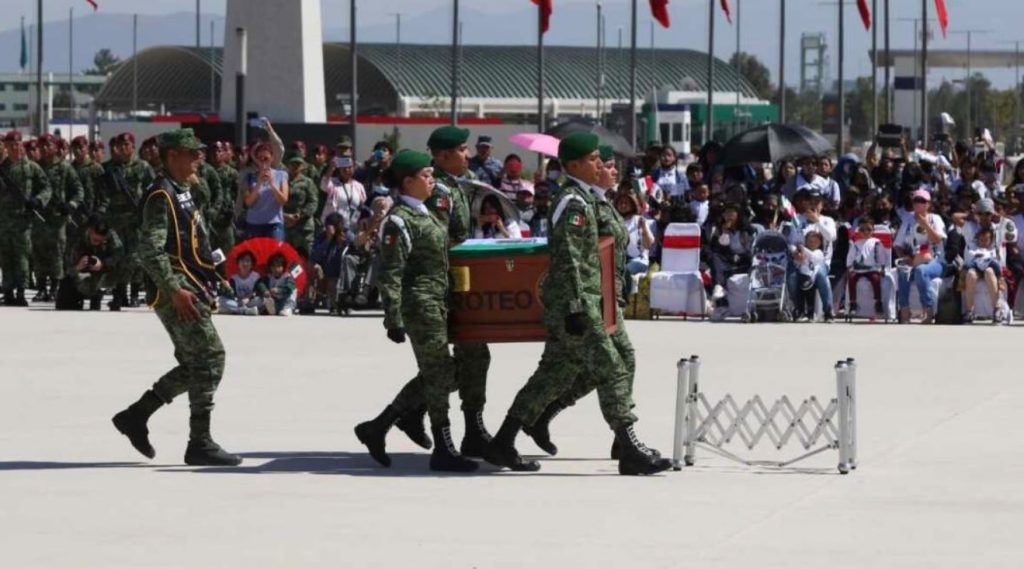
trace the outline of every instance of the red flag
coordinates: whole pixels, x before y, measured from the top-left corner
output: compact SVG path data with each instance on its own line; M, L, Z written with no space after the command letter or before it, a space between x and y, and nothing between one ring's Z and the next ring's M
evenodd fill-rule
M858 0L858 9L863 23L866 29L871 29L872 23L872 16L869 5L867 0Z
M541 12L541 17L542 21L541 23L542 33L546 33L549 29L550 21L550 17L553 10L553 0L531 0L532 3L538 6Z
M943 37L946 37L949 23L949 17L944 0L935 0L938 18Z
M98 10L98 4L96 0L86 0L92 7L94 11Z
M730 24L732 23L730 6L728 0L721 0L721 7L726 16L727 20Z
M670 19L668 11L668 4L669 0L650 0L650 4L653 17L665 28L670 28Z

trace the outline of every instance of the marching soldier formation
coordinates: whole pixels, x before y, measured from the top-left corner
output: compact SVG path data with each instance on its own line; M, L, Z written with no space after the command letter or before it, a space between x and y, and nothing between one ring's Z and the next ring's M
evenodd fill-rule
M419 370L377 417L356 426L355 433L377 464L391 466L385 439L394 426L423 448L432 450L429 467L436 471L469 472L479 469L478 458L502 468L527 472L540 470L540 462L521 457L514 444L520 430L551 456L559 452L549 430L554 416L595 390L605 420L614 434L611 452L621 474L653 474L670 468L670 461L641 443L636 433L632 394L636 358L619 308L617 331L609 335L603 324L599 238L611 237L615 243L616 291L620 307L624 302L625 252L629 240L623 219L604 196L617 179L612 151L591 134L573 134L560 141L559 158L568 181L553 193L547 220L551 265L542 289L548 338L538 367L515 398L499 430L492 437L482 420L491 355L485 342L456 343L449 349L448 320L452 290L448 256L450 246L471 236L470 203L461 182L477 178L468 156L469 130L448 126L435 129L428 141L429 154L404 149L395 156L382 178L397 199L381 225L381 263L379 282L387 338L396 343L410 342ZM144 140L136 155L134 135L125 132L109 139L110 159L104 160L104 144L77 137L70 142L70 161L62 141L48 134L27 143L16 130L5 134L0 152L0 265L4 305L25 306L32 268L38 295L34 298L81 305L85 299L97 311L104 291L112 293L109 310L138 305L146 276L146 299L170 336L178 364L131 405L113 417L114 425L144 457L156 456L147 434L149 417L180 394L189 393L191 431L184 462L193 465L237 465L242 458L223 450L209 434L214 395L223 373L225 353L211 318L221 278L216 271L217 250L227 251L236 243L239 177L229 143L202 144L188 128ZM307 164L303 150L294 146L283 157L291 188L284 209L284 239L306 257L312 249L321 196L318 190L320 164ZM465 424L464 437L458 448L452 440L448 398L458 390ZM56 299L61 281L70 289Z

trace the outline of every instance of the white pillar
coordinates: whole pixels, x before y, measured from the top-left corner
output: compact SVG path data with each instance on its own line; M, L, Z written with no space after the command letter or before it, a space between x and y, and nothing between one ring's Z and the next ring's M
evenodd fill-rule
M913 56L894 58L893 119L894 123L910 129L915 134L919 129L920 92L919 87L921 79L919 75L919 63L917 66Z
M246 28L248 51L248 73L246 83L246 105L249 110L268 117L275 122L296 122L323 123L327 119L324 87L320 0L227 0L225 44L220 112L221 119L231 121L235 118L235 78L240 62L239 43L235 28Z

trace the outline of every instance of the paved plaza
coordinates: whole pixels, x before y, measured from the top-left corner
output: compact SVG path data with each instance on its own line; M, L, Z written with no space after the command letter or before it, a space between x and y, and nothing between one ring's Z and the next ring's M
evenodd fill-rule
M1024 445L1018 420L1023 405L1021 327L854 325L750 325L668 321L628 323L640 362L635 391L641 438L664 453L671 452L676 359L698 353L703 357L702 387L707 396L834 397L834 361L847 355L859 359L859 470L840 477L831 450L791 469L749 468L698 450L697 466L648 478L621 477L607 455L611 437L593 396L556 418L552 433L562 452L534 474L499 473L486 466L476 476L435 475L426 469L428 457L395 430L388 442L396 464L390 469L376 468L352 433L353 425L376 414L415 369L410 347L388 343L378 316L273 318L216 317L229 357L214 417L214 435L223 446L246 457L241 468L183 467L188 411L184 398L159 411L149 424L158 457L147 463L111 425L109 417L139 396L173 362L170 343L157 319L145 310L110 313L61 313L37 308L0 310L0 379L0 549L3 567L361 567L471 568L572 567L907 567L1021 567L1024 520ZM494 344L486 422L495 431L515 392L535 368L541 344ZM786 457L803 452L797 447L756 451L757 457ZM459 441L463 422L454 395L452 420ZM522 434L518 446L527 455L540 451Z

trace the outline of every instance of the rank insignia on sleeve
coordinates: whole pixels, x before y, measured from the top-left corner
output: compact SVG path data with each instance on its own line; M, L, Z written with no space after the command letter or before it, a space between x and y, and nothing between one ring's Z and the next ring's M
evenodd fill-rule
M569 216L567 220L568 224L574 227L584 227L586 224L586 219L582 214L574 213Z

